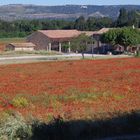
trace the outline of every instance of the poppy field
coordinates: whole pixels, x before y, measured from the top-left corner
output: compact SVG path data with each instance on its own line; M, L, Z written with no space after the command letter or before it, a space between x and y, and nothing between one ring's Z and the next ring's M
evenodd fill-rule
M50 62L33 63L29 64L23 64L1 65L0 68L0 112L9 111L15 111L20 112L23 116L27 117L32 116L41 120L49 121L53 116L60 116L67 120L74 119L87 119L96 118L111 117L118 113L128 112L140 110L140 58L118 58L120 59L96 60L86 60Z

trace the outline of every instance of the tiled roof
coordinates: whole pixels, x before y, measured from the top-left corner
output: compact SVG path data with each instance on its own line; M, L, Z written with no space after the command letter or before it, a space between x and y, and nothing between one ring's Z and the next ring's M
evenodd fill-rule
M88 36L96 35L100 35L109 31L111 28L102 28L101 30L97 31L85 31L71 30L38 30L39 33L41 33L47 37L51 40L56 41L67 41L73 38L78 36L83 33L84 33Z
M47 36L48 38L52 39L56 39L71 38L76 37L80 35L82 33L80 31L76 30L39 30L39 32L40 32Z
M35 47L35 44L34 44L30 42L28 43L11 43L9 44L18 48L25 47L29 48L30 47Z

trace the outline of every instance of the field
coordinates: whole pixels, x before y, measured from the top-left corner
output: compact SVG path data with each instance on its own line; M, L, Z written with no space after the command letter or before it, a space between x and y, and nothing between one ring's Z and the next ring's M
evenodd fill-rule
M122 113L140 110L140 58L119 58L121 59L98 60L85 60L71 61L47 62L27 64L0 65L0 112L9 111L17 111L24 115L27 118L32 116L41 120L45 121L49 121L55 116L60 116L67 120L71 120L101 118L111 117L115 116L118 112Z

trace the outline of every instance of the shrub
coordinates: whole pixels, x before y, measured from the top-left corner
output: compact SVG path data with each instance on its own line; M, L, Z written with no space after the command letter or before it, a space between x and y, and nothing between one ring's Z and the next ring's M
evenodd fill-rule
M14 98L12 101L12 105L16 107L25 107L29 105L29 104L26 98L24 97L16 97L18 98Z
M0 123L0 140L19 140L26 139L26 140L31 137L32 133L32 130L30 125L26 123L23 117L19 114L11 114L13 115L9 115L9 118L8 116L6 120L5 118L5 121Z

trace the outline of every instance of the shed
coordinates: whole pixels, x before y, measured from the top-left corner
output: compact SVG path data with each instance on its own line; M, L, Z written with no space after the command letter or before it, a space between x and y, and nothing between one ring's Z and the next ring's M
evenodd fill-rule
M33 51L35 47L35 44L34 44L30 42L26 43L11 43L7 45L6 46L6 50L10 50L19 51Z

